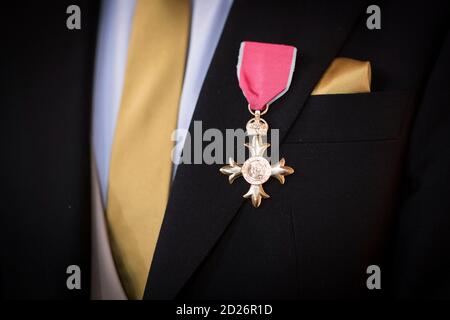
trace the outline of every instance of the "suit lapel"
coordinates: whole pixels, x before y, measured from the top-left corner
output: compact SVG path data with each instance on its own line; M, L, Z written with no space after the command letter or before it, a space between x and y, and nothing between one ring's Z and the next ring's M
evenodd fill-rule
M272 106L270 112L264 117L272 128L279 128L281 142L301 111L312 90L331 61L336 56L357 19L364 12L362 4L326 4L319 1L305 2L288 2L275 6L273 2L240 0L234 3L207 75L192 120L202 121L203 130L210 128L217 128L224 132L228 128L243 128L250 116L246 108L246 102L238 86L235 67L240 43L245 40L295 45L298 50L297 63L290 90ZM221 236L243 203L242 195L247 191L248 186L244 183L235 183L230 187L225 177L218 173L221 165L180 165L178 168L152 264L144 297L152 299L167 299L174 298ZM193 139L193 127L191 123L190 133Z

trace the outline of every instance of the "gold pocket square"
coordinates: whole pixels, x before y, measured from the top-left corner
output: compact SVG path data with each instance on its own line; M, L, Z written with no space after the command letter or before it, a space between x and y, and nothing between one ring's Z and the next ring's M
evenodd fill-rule
M371 66L369 61L362 61L342 57L334 59L311 94L312 95L337 94L363 93L370 92L371 80Z

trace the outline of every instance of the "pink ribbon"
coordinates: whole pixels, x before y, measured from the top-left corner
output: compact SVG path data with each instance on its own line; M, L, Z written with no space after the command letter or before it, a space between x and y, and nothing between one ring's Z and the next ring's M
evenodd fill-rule
M297 49L293 46L245 41L241 43L237 68L237 73L240 87L250 106L252 111L262 110L280 97L289 89L295 65Z

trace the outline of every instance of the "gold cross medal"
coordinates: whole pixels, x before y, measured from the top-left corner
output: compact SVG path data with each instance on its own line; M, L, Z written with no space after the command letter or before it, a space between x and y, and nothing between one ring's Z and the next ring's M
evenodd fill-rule
M237 70L239 85L248 102L248 109L254 117L247 122L246 130L251 142L244 145L249 149L250 157L240 166L230 157L229 164L221 168L220 172L228 176L230 184L241 176L250 184L249 191L242 197L251 199L253 207L259 207L262 200L271 197L263 190L263 184L268 181L271 176L275 178L283 185L285 181L285 176L294 173L294 169L285 165L285 158L273 165L263 156L270 144L264 142L269 128L267 122L260 117L267 113L271 104L288 90L294 70L297 51L295 47L286 45L252 42L245 41L241 43L239 54Z

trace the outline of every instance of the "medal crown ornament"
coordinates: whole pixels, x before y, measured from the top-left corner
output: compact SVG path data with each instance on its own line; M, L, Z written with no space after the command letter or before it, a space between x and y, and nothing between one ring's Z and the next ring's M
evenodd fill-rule
M258 135L264 136L267 135L268 129L268 125L266 121L260 118L258 119L257 120L256 117L248 121L246 127L247 134L251 136Z

